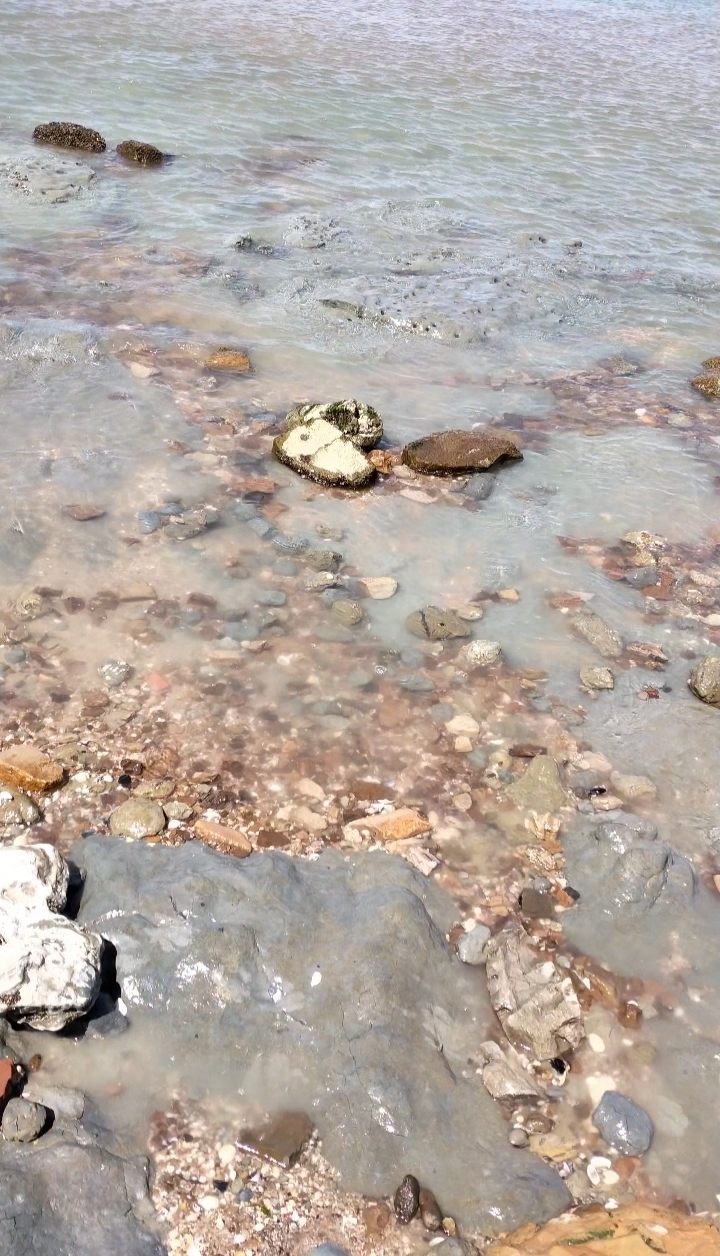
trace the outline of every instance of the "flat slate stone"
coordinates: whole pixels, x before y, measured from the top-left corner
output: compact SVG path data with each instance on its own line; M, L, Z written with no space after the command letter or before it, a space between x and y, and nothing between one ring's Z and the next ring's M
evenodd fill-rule
M435 433L406 445L402 454L402 462L419 473L437 475L451 475L485 470L505 461L522 459L522 454L513 439L505 433L497 430L483 429L477 431L451 431Z

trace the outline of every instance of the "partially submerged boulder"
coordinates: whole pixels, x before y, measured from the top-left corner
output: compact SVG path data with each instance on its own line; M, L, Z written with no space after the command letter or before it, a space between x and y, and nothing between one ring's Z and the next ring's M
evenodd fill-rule
M710 655L699 661L694 668L688 682L692 692L706 704L720 706L720 656L714 656Z
M468 623L459 617L454 611L434 606L428 606L409 615L405 622L406 629L417 637L437 641L453 638L466 638L472 636L472 630Z
M587 611L580 611L572 617L570 623L574 632L583 637L603 658L617 658L622 654L623 644L618 634L596 613Z
M402 462L419 473L434 475L466 474L486 470L506 461L522 459L522 453L513 439L503 432L486 428L476 431L454 430L432 434L405 446L402 455Z
M329 487L361 488L370 482L375 474L375 467L353 439L342 435L336 425L324 418L316 418L309 421L299 422L274 439L272 451L278 460L305 477Z
M285 420L284 431L288 432L299 425L309 423L316 419L322 419L336 427L341 434L350 438L360 449L371 449L379 442L383 434L383 425L381 417L373 407L353 399L348 399L324 404L308 404L299 406L290 411Z
M145 166L162 164L165 155L155 145L134 140L126 140L117 145L116 151L123 159Z
M51 845L39 845L32 847L0 847L0 964L0 1014L18 1024L45 1030L58 1030L90 1010L100 990L103 939L98 935L57 914L65 907L69 878L68 864Z
M33 138L36 142L50 144L61 147L100 153L106 151L106 141L97 131L79 124L67 122L52 122L36 126L33 132Z
M691 380L691 385L695 390L699 392L707 399L720 399L720 371L717 373L705 373L698 376Z
M206 368L210 370L241 374L248 374L252 372L252 364L248 354L243 351L229 347L220 347L211 354L205 363Z

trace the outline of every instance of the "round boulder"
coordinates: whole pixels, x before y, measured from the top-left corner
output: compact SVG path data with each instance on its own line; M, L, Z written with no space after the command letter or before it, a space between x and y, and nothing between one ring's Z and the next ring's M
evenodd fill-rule
M138 839L157 835L164 829L166 818L162 808L157 803L145 798L130 798L111 813L109 825L111 833L116 836L132 837Z
M11 1098L7 1104L3 1113L1 1125L2 1136L5 1140L26 1143L34 1141L41 1133L47 1121L47 1110L43 1105L23 1098Z
M124 159L144 166L162 164L165 155L154 145L134 140L126 140L117 145L116 151Z
M720 656L707 656L696 664L689 679L689 685L694 694L704 702L711 705L720 705Z

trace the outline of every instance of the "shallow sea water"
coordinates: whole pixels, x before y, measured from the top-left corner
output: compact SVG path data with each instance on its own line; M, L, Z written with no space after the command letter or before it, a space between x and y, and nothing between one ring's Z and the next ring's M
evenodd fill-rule
M546 735L555 754L562 734L605 755L619 772L649 775L659 796L635 806L706 875L716 866L707 833L720 822L717 717L686 690L690 661L720 642L711 606L649 610L640 594L558 536L615 548L628 529L662 533L687 566L719 565L720 403L703 402L686 383L720 347L716 86L720 67L717 7L709 2L442 3L155 3L8 2L0 21L0 589L5 615L0 660L7 729L107 741L107 783L117 777L121 751L132 757L160 735L207 769L238 753L246 765L219 814L239 823L248 800L264 833L299 778L320 775L330 794L367 775L437 811L463 877L512 876L513 840L498 808L454 809L452 799L482 785L478 760L452 767L452 748L417 750L439 722L429 708L453 695L458 709L482 714L485 749ZM519 435L525 460L499 470L492 495L472 510L469 494L384 479L367 495L326 494L271 461L268 436L294 402L356 396L378 407L392 447L435 429L501 423ZM394 575L400 591L387 602L362 601L365 617L352 642L326 641L331 611L305 589L310 569L277 569L282 552L248 525L265 517L284 535L341 549L352 595L354 575ZM520 601L486 600L474 634L500 641L510 680L473 694L447 645L408 666L398 652L419 647L403 626L407 614L428 603L455 606L512 587ZM57 154L85 162L96 175L77 198L51 204L10 184L5 165L54 154L31 145L36 123L67 118L98 128L109 142L105 155ZM592 700L578 689L578 667L600 661L548 598L579 590L625 639L657 642L670 658L663 674L623 665L613 692ZM693 1165L693 1147L661 1135L649 1170L655 1189L713 1209L720 1181ZM176 500L218 508L219 525L186 542L142 533L136 513ZM44 835L60 841L101 822L117 798L114 786L72 815L57 803L46 808ZM114 724L92 706L100 663L127 658L135 686L112 707ZM175 158L158 170L125 167L113 147L128 136L155 143ZM253 375L225 376L203 367L211 350L227 343L250 353ZM256 655L226 637L243 614L270 646ZM269 587L287 593L287 613L263 626L256 597ZM17 600L34 588L54 590L40 618L17 618ZM105 516L79 523L62 512L69 503L98 504ZM123 602L121 592L141 580L156 589L156 599ZM636 1081L649 1100L663 1080L662 1066ZM696 1095L669 1081L674 1099L699 1116ZM435 691L403 690L408 672L431 678ZM187 621L191 592L217 601ZM317 526L344 530L342 542L320 540ZM599 364L620 356L634 368L629 375ZM275 480L274 493L253 489L255 475ZM243 236L266 248L236 249ZM98 1065L98 1102L107 1079Z

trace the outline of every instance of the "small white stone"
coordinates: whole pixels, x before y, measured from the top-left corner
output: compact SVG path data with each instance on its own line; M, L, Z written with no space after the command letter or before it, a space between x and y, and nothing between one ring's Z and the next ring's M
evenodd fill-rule
M314 798L319 801L323 801L326 797L325 792L319 784L310 778L304 778L299 781L297 788L299 793L306 797Z
M476 736L480 730L480 725L470 714L462 713L453 718L444 725L448 732L454 735Z
M370 598L377 600L385 600L393 596L396 592L398 587L398 583L394 578L387 576L380 576L378 577L359 577L359 583L364 587Z
M316 987L320 984L322 980L322 976L321 972L316 970L313 974L311 978L311 987Z
M597 1054L605 1053L606 1047L604 1040L596 1033L588 1033L588 1043L592 1051Z
M158 368L142 363L134 361L130 363L130 371L133 376L140 379L145 379L150 378L159 374Z
M226 1144L221 1146L218 1153L219 1162L226 1167L231 1164L235 1157L236 1149L234 1145L230 1144Z
M211 1211L217 1209L219 1206L219 1197L216 1195L208 1195L201 1196L198 1202L205 1211Z
M473 744L469 737L463 735L456 738L454 742L454 748L457 753L470 754L473 748Z
M500 643L486 640L476 640L469 643L460 650L460 657L469 668L491 665L499 660L501 653Z

